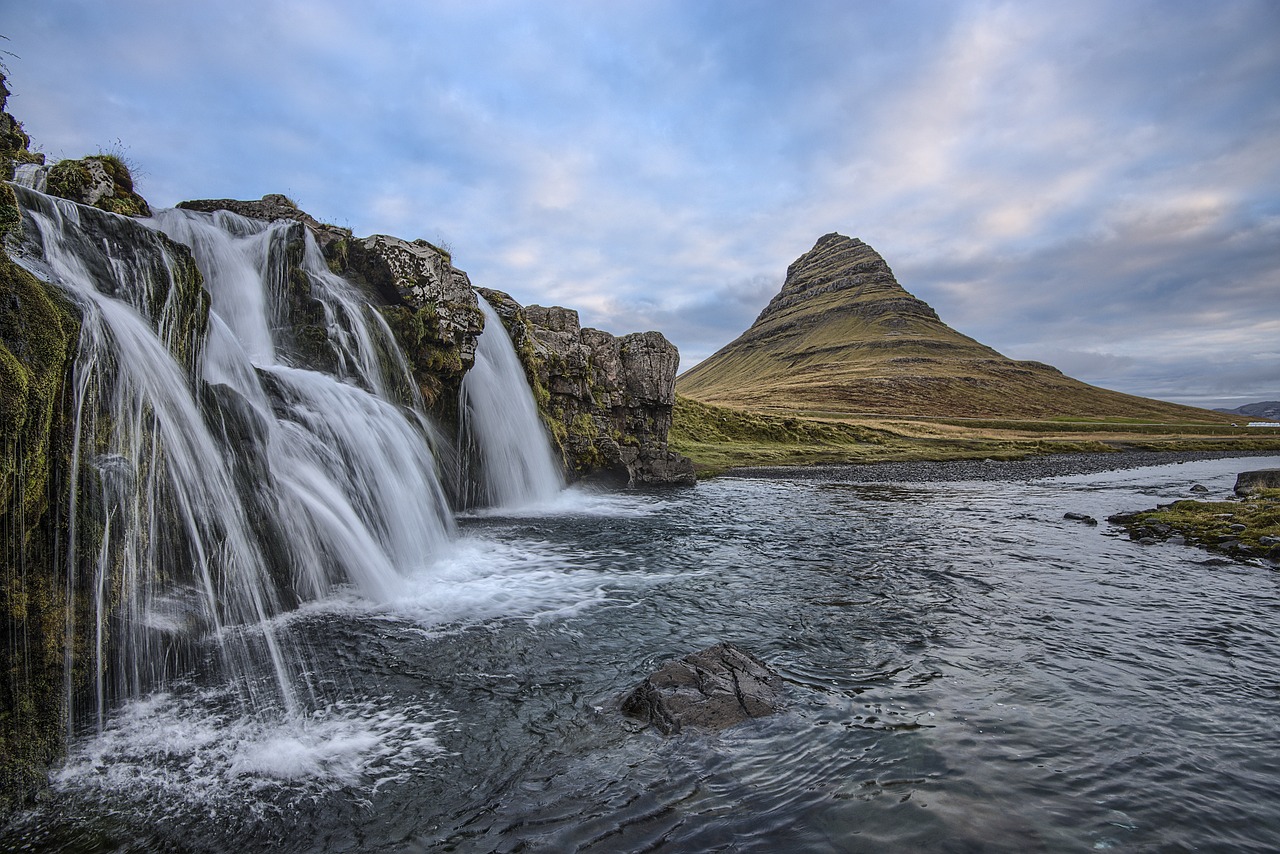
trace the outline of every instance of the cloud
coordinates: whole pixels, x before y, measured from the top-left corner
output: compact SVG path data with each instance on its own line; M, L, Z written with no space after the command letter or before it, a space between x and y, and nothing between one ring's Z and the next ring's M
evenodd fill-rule
M336 1L176 4L125 0L110 5L47 0L10 22L12 109L49 154L76 156L121 142L145 172L140 188L154 203L288 191L314 215L357 230L448 241L475 283L507 290L523 302L564 303L580 309L584 322L615 331L659 327L682 348L686 367L736 337L781 285L787 264L833 229L861 237L880 250L905 284L962 331L1013 355L1062 362L1069 373L1151 395L1233 386L1280 398L1266 319L1278 316L1280 193L1280 6L1265 0L1109 3L902 2L886 4L736 2L381 4L359 9Z

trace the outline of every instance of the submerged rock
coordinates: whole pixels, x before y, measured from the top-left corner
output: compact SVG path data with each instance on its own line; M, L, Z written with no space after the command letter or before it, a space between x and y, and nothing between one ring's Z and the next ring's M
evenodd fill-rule
M648 677L622 700L621 708L624 714L647 721L665 734L679 733L685 725L717 731L755 717L768 716L781 708L780 679L764 662L752 655L727 643L721 643L696 653L668 662Z
M1076 512L1066 512L1063 518L1066 520L1077 521L1090 526L1095 526L1099 523L1097 519L1087 514Z

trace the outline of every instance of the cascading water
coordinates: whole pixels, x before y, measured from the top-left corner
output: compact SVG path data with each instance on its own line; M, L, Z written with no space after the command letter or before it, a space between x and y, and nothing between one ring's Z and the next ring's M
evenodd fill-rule
M486 300L479 298L480 306L485 318L485 328L478 341L474 368L463 379L461 394L461 445L464 464L471 462L470 469L478 469L478 477L469 478L473 502L505 508L518 508L543 503L555 497L564 487L563 479L521 364L499 316Z
M75 418L70 517L74 521L67 561L67 638L77 637L77 620L92 622L90 651L67 645L65 670L71 723L95 717L99 730L111 702L164 687L212 651L247 709L294 711L311 669L271 620L300 601L323 598L338 586L354 586L366 599L394 599L404 575L427 564L452 536L453 522L435 471L428 424L418 409L404 360L385 325L344 280L330 273L310 236L296 223L267 224L224 213L161 212L148 226L17 187L28 221L24 266L65 289L85 316L73 383ZM287 331L299 301L314 311L332 374L307 368L300 344ZM92 709L76 708L71 675L84 655L92 657ZM189 246L204 279L205 293L170 238ZM202 303L211 300L206 331Z

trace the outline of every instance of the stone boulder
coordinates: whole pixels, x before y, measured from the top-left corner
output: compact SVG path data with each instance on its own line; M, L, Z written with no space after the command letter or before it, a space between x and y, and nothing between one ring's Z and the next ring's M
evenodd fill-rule
M1246 471L1238 474L1234 489L1235 493L1242 496L1256 492L1263 489L1280 489L1280 469L1266 469L1262 470Z
M753 718L763 717L778 711L782 707L781 679L760 659L727 643L721 643L678 660L669 661L648 677L622 700L621 707L624 714L647 722L666 734L674 734L689 726L710 730L720 730Z

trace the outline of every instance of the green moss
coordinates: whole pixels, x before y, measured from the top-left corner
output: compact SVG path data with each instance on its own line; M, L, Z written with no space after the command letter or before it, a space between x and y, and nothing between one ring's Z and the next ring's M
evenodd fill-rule
M60 565L55 568L53 544L62 539L62 523L53 509L66 501L65 485L55 473L65 469L69 455L63 408L63 388L78 341L78 320L63 297L0 254L0 503L4 510L0 559L0 627L8 641L0 647L0 813L30 799L44 780L44 769L60 750L65 711L62 670L66 597Z
M1244 501L1206 501L1184 500L1156 508L1111 517L1111 521L1119 524L1135 539L1146 537L1165 539L1176 535L1181 536L1190 544L1222 550L1236 557L1251 557L1271 553L1276 545L1264 542L1262 538L1280 539L1280 490L1263 490Z
M438 318L435 305L429 304L415 310L402 306L384 307L380 310L404 353L416 380L425 405L439 413L456 415L456 398L462 377L466 370L461 349L451 341L443 339L438 335Z
M46 189L50 195L77 201L82 197L92 179L88 166L81 160L61 160L51 168L46 179Z
M20 232L21 227L21 215L13 188L7 184L0 184L0 243L8 234Z
M350 238L343 237L329 242L324 248L324 255L328 268L334 273L340 275L346 271L350 262L350 249L351 243Z
M204 285L204 280L188 248L162 236L171 260L168 270L172 278L167 287L157 287L152 294L151 316L159 319L159 332L176 359L194 374L206 336L211 299Z
M80 203L93 205L107 211L128 216L141 217L151 216L150 208L144 199L136 193L132 176L128 167L119 157L109 154L90 155L80 160L63 160L54 165L47 176L46 190L52 195ZM96 198L92 197L95 181L90 163L100 165L112 184L111 188Z

